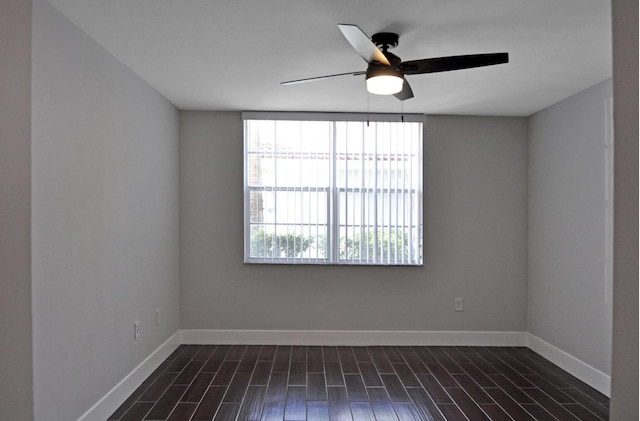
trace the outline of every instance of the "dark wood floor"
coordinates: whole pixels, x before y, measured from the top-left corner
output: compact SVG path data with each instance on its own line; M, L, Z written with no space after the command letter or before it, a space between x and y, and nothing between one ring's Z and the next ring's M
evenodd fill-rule
M182 345L155 371L109 419L122 421L145 420L280 420L400 420L559 420L608 420L608 398L526 348L484 347L415 347L369 346L365 347L297 346Z

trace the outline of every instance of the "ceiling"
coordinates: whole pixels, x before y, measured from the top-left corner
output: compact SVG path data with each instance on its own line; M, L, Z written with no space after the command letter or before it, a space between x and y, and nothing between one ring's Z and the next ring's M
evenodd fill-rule
M610 2L601 0L447 0L405 0L399 1L359 0L48 0L61 12L181 110L245 110L379 112L527 116L612 76ZM280 81L367 69L366 64L347 42L337 27L338 22L356 24L368 35L382 31L399 32L401 42L392 52L405 60L478 53L509 52L509 64L448 72L407 76L416 97L400 103L395 97L367 95L363 75L281 87Z

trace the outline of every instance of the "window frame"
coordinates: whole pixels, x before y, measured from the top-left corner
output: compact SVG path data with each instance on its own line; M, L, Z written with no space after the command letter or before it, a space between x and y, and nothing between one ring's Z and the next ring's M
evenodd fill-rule
M407 266L419 267L424 265L423 240L424 221L423 206L424 148L423 150L425 116L421 114L357 113L297 112L266 112L246 111L242 113L243 128L243 247L245 264L277 264L310 265L365 266ZM247 120L321 121L336 122L391 122L422 123L422 141L418 143L419 164L417 186L417 236L417 261L408 263L388 262L370 262L342 260L338 257L339 253L339 241L332 241L325 258L301 259L297 257L292 258L282 257L274 258L270 257L260 258L251 257L251 226L250 195L252 190L249 185L248 174L248 151ZM329 237L339 238L338 232L340 228L334 219L339 211L336 196L349 189L341 186L335 186L335 179L328 188L315 188L327 192L327 229ZM335 160L332 156L331 165L331 177L335 177ZM360 186L353 189L358 190L364 188ZM332 140L335 144L335 133ZM287 190L286 186L281 190Z

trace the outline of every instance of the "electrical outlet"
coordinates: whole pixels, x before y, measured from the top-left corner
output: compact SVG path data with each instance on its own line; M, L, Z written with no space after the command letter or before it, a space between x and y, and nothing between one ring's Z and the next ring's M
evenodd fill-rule
M458 312L462 312L463 310L463 298L455 298L454 301L454 311Z
M140 336L139 321L134 321L134 339L136 339Z
M155 311L155 325L158 326L160 325L160 311L161 310L157 309Z

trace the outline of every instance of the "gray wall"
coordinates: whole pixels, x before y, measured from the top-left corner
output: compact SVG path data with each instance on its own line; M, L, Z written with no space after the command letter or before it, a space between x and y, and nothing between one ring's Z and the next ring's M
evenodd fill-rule
M31 112L30 105L31 23L31 2L20 0L2 0L0 6L0 211L0 419L19 421L32 419L32 372L30 234L30 124Z
M428 117L425 126L425 186L424 197L425 233L425 267L367 267L243 265L243 204L242 169L243 138L241 114L236 112L180 112L181 278L182 329L368 330L435 330L524 331L526 327L526 257L527 191L526 118L452 117ZM464 297L465 312L453 313L453 297Z
M605 168L605 142L611 131L611 108L612 82L608 80L529 117L529 269L528 314L529 332L606 374L610 374L611 348L611 321L612 307L611 262L605 262L605 250L607 246L605 222L607 216L605 196L606 179L611 180L613 170Z
M35 0L33 6L32 145L32 260L35 420L68 421L78 418L174 333L179 329L178 113L176 109L44 0ZM133 320L140 320L141 337L133 339ZM161 326L155 327L155 309L161 309Z
M612 392L610 419L614 421L622 421L639 419L638 354L639 333L638 312L639 283L638 262L638 140L638 0L612 0L613 38L615 157L614 220L614 310L613 333Z

